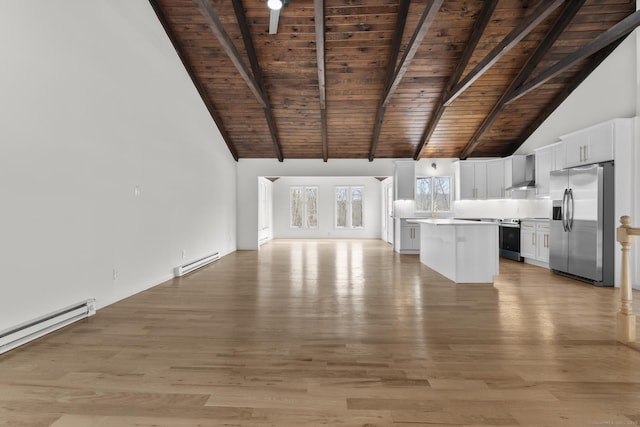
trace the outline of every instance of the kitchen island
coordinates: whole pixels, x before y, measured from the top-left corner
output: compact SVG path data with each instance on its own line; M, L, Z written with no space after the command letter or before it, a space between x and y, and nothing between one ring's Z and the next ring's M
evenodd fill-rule
M420 262L456 283L493 283L494 276L499 273L498 223L494 222L487 222L453 219L422 219L407 221L413 223L420 224Z

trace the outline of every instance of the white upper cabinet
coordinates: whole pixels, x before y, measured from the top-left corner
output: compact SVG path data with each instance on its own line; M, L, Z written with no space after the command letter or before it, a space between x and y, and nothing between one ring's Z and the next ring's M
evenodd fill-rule
M613 160L614 158L614 122L610 121L587 128L562 137L561 138L564 144L566 158L565 159L565 167L571 167Z
M395 168L394 180L395 190L395 200L413 200L415 196L415 161L395 161Z
M537 149L535 151L536 196L539 198L545 198L549 196L550 172L564 168L565 160L565 150L564 143L560 142Z
M526 179L526 156L520 155L515 155L510 157L485 160L473 160L461 161L454 163L455 173L455 180L456 200L502 199L511 197L511 186L523 183Z
M487 170L486 161L459 161L454 163L455 175L455 191L457 200L463 200L486 199L487 181Z
M505 159L497 159L495 160L491 160L486 162L487 199L499 199L504 197L505 193Z
M566 152L565 145L561 142L550 145L552 154L551 159L551 171L561 170L565 168L566 158Z
M549 196L550 177L550 173L552 170L552 158L553 154L551 146L548 146L535 150L535 164L536 196L541 198Z

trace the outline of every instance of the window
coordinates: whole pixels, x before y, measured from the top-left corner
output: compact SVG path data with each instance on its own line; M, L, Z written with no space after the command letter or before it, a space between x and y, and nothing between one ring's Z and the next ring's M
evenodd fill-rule
M290 227L295 228L318 228L318 187L290 187Z
M419 211L450 211L450 177L443 177L420 177L416 179L416 209Z
M335 228L363 228L363 195L364 191L363 187L335 187Z

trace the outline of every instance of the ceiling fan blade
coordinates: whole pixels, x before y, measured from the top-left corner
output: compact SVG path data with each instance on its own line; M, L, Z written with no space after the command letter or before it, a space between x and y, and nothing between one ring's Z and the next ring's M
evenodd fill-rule
M275 34L277 33L280 10L270 10L270 17L269 34Z

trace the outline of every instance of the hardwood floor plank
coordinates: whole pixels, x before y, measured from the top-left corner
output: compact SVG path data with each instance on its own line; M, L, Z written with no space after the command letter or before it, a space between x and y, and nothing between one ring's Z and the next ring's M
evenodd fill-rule
M598 288L555 275L542 268L502 259L495 284L455 284L420 264L418 256L398 255L384 242L373 240L273 240L258 251L239 251L187 276L167 282L99 311L95 316L0 356L0 425L25 427L234 426L423 426L427 425L504 426L637 425L640 418L640 352L615 342L615 315L620 297L616 289Z

